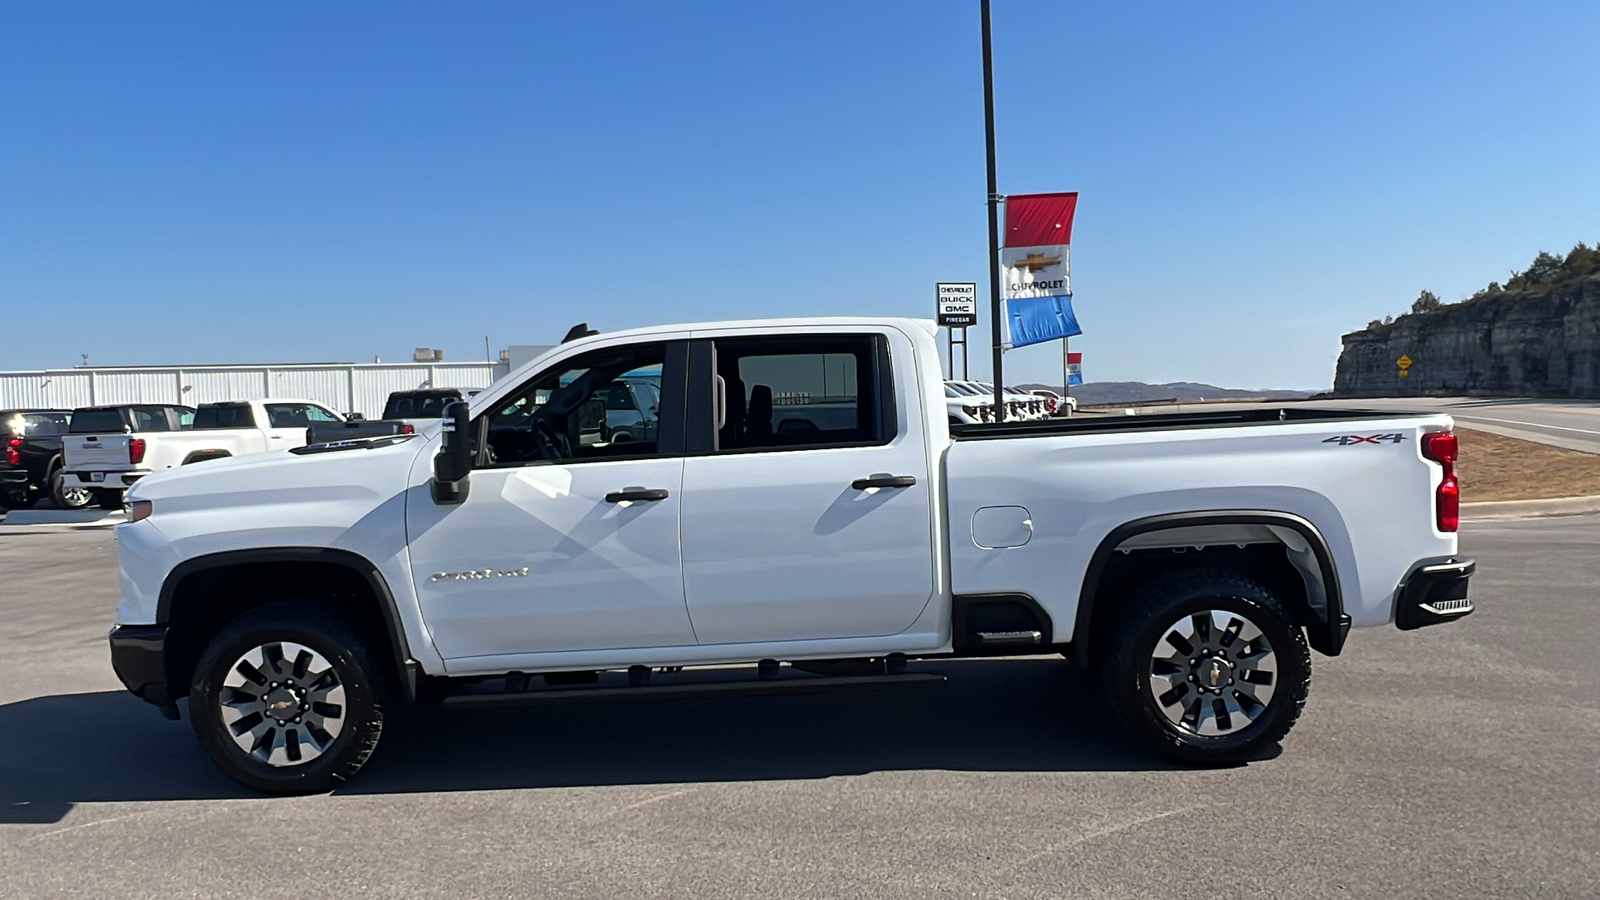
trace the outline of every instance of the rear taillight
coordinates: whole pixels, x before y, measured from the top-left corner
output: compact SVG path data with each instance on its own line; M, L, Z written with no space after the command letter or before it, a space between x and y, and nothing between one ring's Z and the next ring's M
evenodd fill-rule
M402 424L400 428L400 434L415 434L415 427L411 424Z
M129 455L129 463L136 465L142 463L146 452L146 440L142 438L131 438L128 445Z
M1436 491L1436 516L1438 530L1442 532L1457 532L1459 524L1460 489L1456 468L1459 453L1457 437L1450 432L1424 434L1422 446L1423 456L1438 463L1443 467L1443 477Z
M8 440L6 451L6 461L9 465L14 466L20 465L20 454L19 449L22 443L22 439L14 437Z

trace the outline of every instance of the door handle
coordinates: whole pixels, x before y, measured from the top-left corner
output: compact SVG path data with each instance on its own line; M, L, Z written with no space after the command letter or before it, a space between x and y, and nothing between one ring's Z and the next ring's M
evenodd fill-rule
M670 493L664 489L648 489L636 486L630 486L618 491L614 491L605 495L605 502L614 503L638 501L657 501L667 499Z
M893 475L885 473L876 473L864 478L858 478L852 482L852 488L858 490L866 490L872 488L902 488L914 486L917 480L915 476L907 475Z

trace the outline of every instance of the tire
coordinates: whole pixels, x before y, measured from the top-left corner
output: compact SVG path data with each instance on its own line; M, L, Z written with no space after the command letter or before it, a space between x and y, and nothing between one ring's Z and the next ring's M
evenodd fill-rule
M190 719L198 738L213 761L231 777L249 787L271 794L327 793L356 774L375 750L383 729L386 698L391 695L388 676L356 626L310 604L289 601L254 609L224 627L201 654L190 689Z
M1260 758L1286 736L1298 718L1308 695L1311 671L1310 652L1301 629L1291 624L1282 603L1264 586L1248 578L1221 571L1191 569L1158 576L1139 588L1118 615L1101 681L1107 699L1126 728L1152 748L1181 763L1198 766L1232 765Z
M64 483L64 472L59 466L49 471L47 482L51 498L58 509L73 510L85 508L95 499L96 492L86 489L67 489Z
M92 492L94 501L101 510L122 510L126 504L126 492L114 490L96 490Z

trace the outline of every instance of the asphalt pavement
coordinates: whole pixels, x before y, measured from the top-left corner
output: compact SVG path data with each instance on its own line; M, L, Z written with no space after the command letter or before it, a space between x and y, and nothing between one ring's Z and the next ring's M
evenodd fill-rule
M1067 662L1054 658L921 664L950 674L948 686L929 691L609 704L590 707L440 714L397 724L356 782L330 796L261 798L225 779L203 756L186 723L171 723L119 688L104 647L117 596L112 530L21 527L0 532L0 897L203 898L439 897L444 898L1057 897L1595 897L1600 876L1600 609L1600 515L1468 524L1462 547L1479 560L1475 615L1455 624L1405 633L1386 628L1355 631L1344 657L1315 659L1311 701L1280 756L1241 767L1203 772L1172 767L1125 737Z

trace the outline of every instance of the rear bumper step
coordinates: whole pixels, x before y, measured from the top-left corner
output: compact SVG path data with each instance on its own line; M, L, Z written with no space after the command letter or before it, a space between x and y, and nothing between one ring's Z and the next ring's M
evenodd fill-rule
M1475 608L1468 596L1468 582L1475 569L1475 560L1452 559L1425 562L1412 570L1399 589L1395 612L1395 626L1403 631L1456 620L1472 613Z
M760 696L919 687L932 687L944 684L947 678L941 673L921 672L851 676L792 675L786 672L781 677L766 679L712 680L674 684L651 684L640 686L606 686L534 689L518 691L469 690L447 696L442 701L446 709L506 707L504 706L598 702L637 699L672 699L717 696Z

